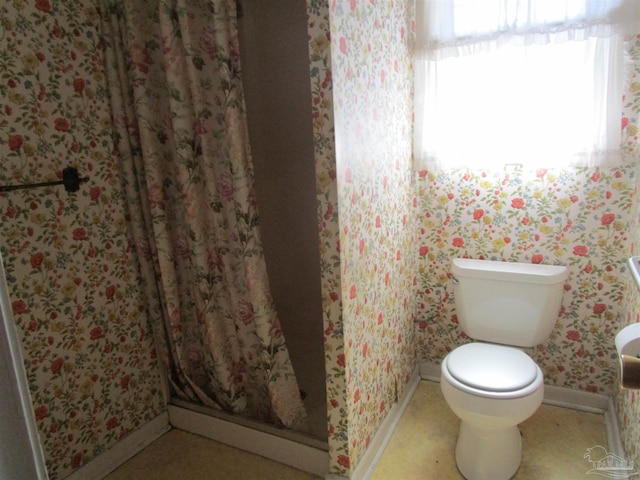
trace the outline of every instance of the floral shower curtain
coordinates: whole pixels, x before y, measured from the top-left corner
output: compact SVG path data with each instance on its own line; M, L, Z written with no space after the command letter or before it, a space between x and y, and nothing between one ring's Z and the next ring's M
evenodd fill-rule
M304 408L270 294L260 239L240 73L236 10L235 0L100 0L108 80L113 113L115 143L121 168L132 230L148 295L156 342L175 395L183 398L291 428L304 417Z

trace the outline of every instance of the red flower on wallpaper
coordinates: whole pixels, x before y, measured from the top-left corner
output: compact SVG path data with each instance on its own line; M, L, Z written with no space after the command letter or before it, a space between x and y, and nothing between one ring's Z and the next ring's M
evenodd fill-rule
M531 261L532 264L538 264L542 263L543 259L544 258L542 254L536 254L532 256Z
M474 220L478 220L482 218L484 214L484 210L482 209L477 209L473 212L473 216Z
M574 330L568 330L566 334L567 339L574 341L576 341L580 339L580 334L578 331Z
M82 227L77 227L79 228L74 229L72 233L73 235L73 239L76 240L84 240L87 236L86 229Z
M14 136L10 136L8 142L10 150L16 152L20 150L23 144L23 139L21 135L12 135Z
M461 247L464 246L464 240L460 237L454 237L452 241L453 246L457 247Z
M121 379L120 384L122 389L126 389L128 387L130 380L130 375L126 375Z
M116 291L116 286L114 285L109 285L106 289L106 298L108 299L112 299Z
M351 168L347 168L345 171L345 182L348 183L352 183L353 178L353 174Z
M41 251L32 255L30 261L32 268L36 269L40 268L42 264L44 259L44 255Z
M95 327L91 330L90 334L90 338L91 340L95 340L100 338L103 337L103 329L100 327Z
M47 416L48 412L48 410L46 406L45 405L41 405L34 410L35 417L38 421L43 419Z
M626 128L629 123L629 118L627 117L622 117L621 122L621 127L622 129Z
M360 390L361 389L357 388L354 393L353 399L353 403L357 403L359 401L360 397Z
M13 302L12 301L12 305L13 315L17 315L21 314L25 312L27 308L27 306L25 302L21 300L17 300Z
M69 121L65 118L59 117L54 120L55 128L54 126L55 130L62 132L66 132L69 128L70 126Z
M51 5L49 1L50 0L36 0L35 3L35 7L39 10L45 13L50 13L51 11Z
M588 253L588 249L586 246L582 245L575 245L573 249L573 254L577 256L584 256Z
M520 209L524 207L525 203L523 198L517 197L519 198L514 198L511 203L511 205L513 208Z
M51 370L54 375L55 375L59 374L63 366L64 362L63 358L59 357L52 362L51 366Z
M603 215L601 219L601 223L603 226L607 226L611 224L615 219L616 215L612 213L608 213Z
M354 285L353 284L350 288L349 297L350 299L354 299L357 295L356 286Z
M346 468L350 468L350 460L349 456L343 455L339 455L337 460L338 464Z
M73 88L76 93L82 93L85 87L85 81L82 77L78 77L74 79L73 84Z
M342 36L339 40L339 48L341 52L341 53L346 54L347 50L347 42L345 38L343 37Z
M109 419L106 424L107 430L111 430L115 428L119 425L119 421L117 417L113 417Z
M419 255L422 257L426 255L429 251L429 247L427 246L421 246L419 250Z
M98 201L99 198L101 193L101 189L99 186L95 186L90 189L90 197L92 201Z
M339 354L337 358L337 364L341 367L345 367L346 363L345 362L345 355L343 354Z
M70 462L70 464L72 468L77 468L82 464L83 454L82 452L77 452L72 458Z
M605 304L601 303L596 303L593 308L593 310L594 314L599 315L603 313L607 308Z

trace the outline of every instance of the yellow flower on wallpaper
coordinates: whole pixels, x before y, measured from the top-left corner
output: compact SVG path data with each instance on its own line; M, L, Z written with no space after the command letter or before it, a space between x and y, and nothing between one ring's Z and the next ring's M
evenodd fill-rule
M557 201L557 205L561 208L568 208L572 206L572 203L570 199L566 197L563 197Z
M499 250L505 247L506 243L503 238L497 238L492 242L494 247L495 248Z

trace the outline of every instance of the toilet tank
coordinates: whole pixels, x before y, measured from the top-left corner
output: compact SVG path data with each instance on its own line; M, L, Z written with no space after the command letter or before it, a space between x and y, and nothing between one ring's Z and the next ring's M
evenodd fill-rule
M451 267L455 305L459 323L464 332L472 339L521 347L531 347L542 343L548 338L556 323L561 305L565 281L570 270L564 266L557 266L455 258Z

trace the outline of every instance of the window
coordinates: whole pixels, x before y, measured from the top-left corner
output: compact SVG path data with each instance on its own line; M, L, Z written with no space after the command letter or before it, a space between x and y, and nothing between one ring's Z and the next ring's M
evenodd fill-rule
M490 168L512 163L532 167L611 165L619 162L624 64L624 28L618 18L635 19L636 1L626 6L622 0L417 0L417 35L415 61L415 109L414 156L417 169L471 167Z

